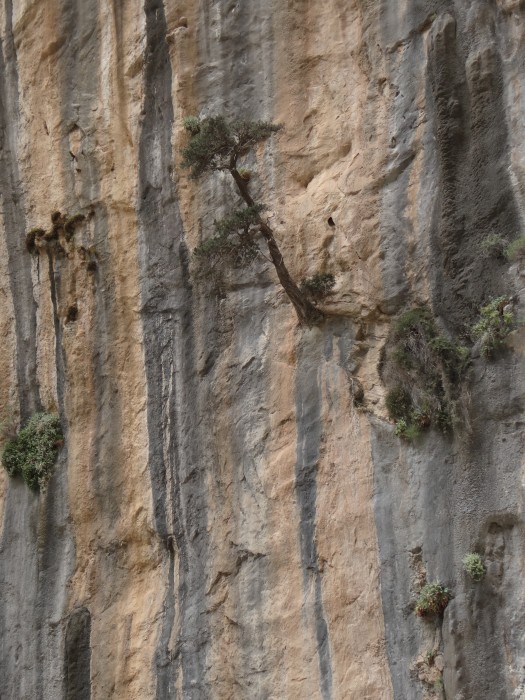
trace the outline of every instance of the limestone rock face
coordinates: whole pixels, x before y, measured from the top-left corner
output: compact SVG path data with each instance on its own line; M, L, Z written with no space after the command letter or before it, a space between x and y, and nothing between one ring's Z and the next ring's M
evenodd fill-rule
M463 428L445 436L432 428L412 444L398 438L385 408L384 355L397 313L425 304L447 336L472 346L469 330L489 300L505 296L517 320L525 317L524 263L482 253L489 235L511 241L525 234L525 4L520 0L249 0L5 0L0 10L0 334L0 408L20 426L37 410L58 411L66 438L51 480L38 495L0 469L0 696L6 700L168 700L334 700L505 699L525 697L523 485L525 332L518 323L495 358L485 359L474 346L470 372L463 382ZM198 276L191 253L236 200L234 190L221 174L194 183L180 167L184 115L236 115L284 123L285 130L248 157L252 190L259 194L295 280L323 271L336 276L324 324L301 328L269 262L263 257L247 270L225 272L213 283ZM442 618L428 623L413 615L415 598L424 581L441 581L454 595ZM52 213L83 214L70 241L38 239L35 254L27 252L24 234L35 226L50 229ZM462 558L472 550L482 554L487 576L476 584L463 573Z

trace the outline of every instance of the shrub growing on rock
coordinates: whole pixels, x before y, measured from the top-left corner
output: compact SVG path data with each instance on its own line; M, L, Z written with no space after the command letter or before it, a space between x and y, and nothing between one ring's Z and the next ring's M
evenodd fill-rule
M14 437L7 442L2 453L2 464L10 476L21 476L27 485L33 490L38 490L48 479L56 460L59 448L62 443L63 439L59 418L56 414L38 413L31 417L24 428Z
M335 284L335 279L333 274L329 273L319 273L313 276L303 279L301 285L301 289L308 297L314 301L319 301L325 298L332 290Z
M493 233L482 240L481 245L481 249L485 257L488 258L492 257L505 259L506 255L506 251L508 244L508 239L497 234Z
M469 553L465 555L463 562L463 566L465 571L474 581L478 581L482 580L485 575L486 571L482 559L480 555L476 553Z
M436 617L442 615L448 604L451 598L451 594L449 590L438 582L425 585L421 590L415 606L415 612L419 617L428 618Z
M396 420L406 419L410 417L413 407L412 398L409 391L405 387L397 386L388 391L385 400L385 404L391 419Z
M421 428L415 423L409 422L403 418L397 421L395 425L394 432L395 435L409 442L413 441L420 437L422 432Z
M522 236L508 245L505 250L505 254L507 258L511 261L515 261L520 259L525 258L525 236Z
M392 386L387 393L385 402L390 418L396 422L395 434L406 440L414 440L425 430L433 425L444 433L450 431L456 401L459 394L462 379L469 365L470 353L468 349L439 332L437 325L429 309L422 307L415 307L401 314L394 325L385 352L384 366L382 372L386 382Z
M473 336L481 341L481 351L484 357L491 358L505 343L506 338L513 329L515 320L513 312L511 308L510 301L507 297L503 296L494 299L480 309L480 318L472 327L471 331Z

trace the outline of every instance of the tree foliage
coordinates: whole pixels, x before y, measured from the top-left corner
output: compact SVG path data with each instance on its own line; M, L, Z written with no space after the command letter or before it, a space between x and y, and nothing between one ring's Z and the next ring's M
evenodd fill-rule
M256 205L235 210L227 217L214 222L216 234L202 243L194 249L193 254L209 271L219 262L226 261L234 267L241 267L248 266L258 255L260 251L254 237L260 232L259 214L264 210L264 205Z
M183 156L183 167L190 168L191 178L198 178L208 171L219 170L228 170L236 166L238 158L246 154L257 144L266 140L273 134L281 130L283 126L264 121L250 121L237 119L228 122L224 116L215 116L200 120L196 117L187 117L183 123L186 130L190 135L190 140L182 152Z
M226 263L234 267L245 266L253 261L260 252L257 242L258 237L266 243L271 261L275 267L280 283L294 306L300 321L309 324L320 320L323 315L312 302L307 290L299 288L289 273L271 227L262 217L264 206L254 200L249 190L251 170L237 166L239 159L249 153L254 147L282 129L281 125L265 121L251 121L239 119L229 120L220 115L201 119L193 116L185 118L183 124L190 140L182 151L182 165L190 170L191 177L196 179L208 172L219 171L229 172L245 205L243 208L236 208L227 217L214 222L215 234L200 244L194 251L194 257L205 266L212 269L218 264Z

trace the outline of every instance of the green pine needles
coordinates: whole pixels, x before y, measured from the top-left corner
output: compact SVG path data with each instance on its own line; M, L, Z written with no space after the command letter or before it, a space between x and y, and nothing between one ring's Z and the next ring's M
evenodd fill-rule
M194 249L193 254L196 258L206 262L211 269L216 263L225 261L234 267L241 267L249 265L258 255L260 251L254 239L254 235L258 230L259 215L264 209L264 205L253 205L255 206L234 210L230 216L214 222L216 235L208 239Z
M229 121L223 116L209 117L201 120L191 115L183 120L184 127L191 137L189 142L183 150L183 159L182 166L190 169L191 178L198 178L207 171L224 170L229 170L236 166L238 158L247 154L255 145L266 140L273 134L281 130L283 126L263 121L249 121L237 119Z
M37 491L47 482L57 458L59 448L64 440L58 415L45 413L36 413L28 421L25 427L14 437L7 442L2 453L2 464L10 476L21 476L27 485L33 490Z
M265 141L282 129L282 125L264 121L251 121L239 119L228 120L222 115L200 119L194 116L187 117L182 121L189 138L188 143L182 151L182 166L189 169L191 178L197 179L208 173L218 171L228 172L234 181L238 194L245 206L236 208L224 219L215 222L215 234L195 248L193 256L199 262L204 273L210 272L218 265L226 265L233 268L249 266L261 253L257 242L261 240L266 244L270 259L275 268L280 283L294 307L300 322L311 325L322 320L324 315L317 307L311 295L304 289L298 287L288 270L272 229L262 214L265 208L261 203L255 201L249 189L252 178L252 170L239 166L239 160L245 156L258 144Z

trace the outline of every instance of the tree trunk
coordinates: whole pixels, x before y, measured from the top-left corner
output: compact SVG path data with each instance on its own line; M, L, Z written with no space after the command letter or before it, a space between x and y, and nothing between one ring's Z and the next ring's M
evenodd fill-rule
M275 268L280 282L283 288L294 307L300 322L308 325L312 325L319 322L324 318L324 314L312 303L307 299L305 295L293 280L286 266L281 252L270 226L259 217L261 232L267 244L270 256ZM238 188L240 195L248 206L253 207L255 203L248 191L247 184L235 167L230 170Z

